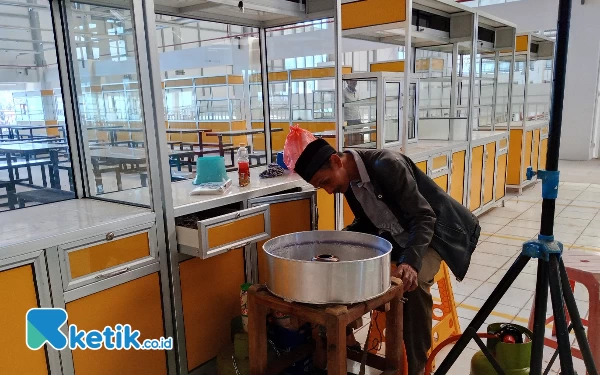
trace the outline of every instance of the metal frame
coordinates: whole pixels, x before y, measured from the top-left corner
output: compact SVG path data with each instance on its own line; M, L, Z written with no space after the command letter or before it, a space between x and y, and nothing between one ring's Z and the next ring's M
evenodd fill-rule
M266 45L267 43L266 30L263 28L259 28L260 59L263 102L263 120L265 139L266 164L272 163L272 149L271 130L270 107L269 91L268 68L268 61ZM252 122L251 112L248 120Z
M311 226L312 230L317 230L316 205L316 190L305 191L289 193L250 199L246 202L249 208L266 204L274 204L307 199L311 199ZM246 262L246 282L259 283L258 272L258 250L256 242L246 247L246 252L245 256Z
M336 134L337 150L343 150L344 136L342 127L343 115L343 98L341 94L343 91L343 73L342 64L344 58L342 48L342 7L341 9L342 0L335 0L334 32L335 80L336 102L335 101L336 120ZM343 217L343 196L336 192L334 199L334 207L335 229L340 230L344 228Z
M45 254L45 250L40 250L34 252L0 260L0 272L6 271L23 266L31 265L33 268L33 280L35 283L36 290L39 301L39 307L54 307L50 285L50 282L47 271L47 264ZM46 344L45 349L47 356L47 363L50 370L50 374L55 375L61 374L61 364L59 352Z
M106 235L99 235L69 243L59 247L60 268L63 275L63 287L65 292L118 274L127 272L134 269L139 268L156 261L158 257L157 241L156 234L156 226L152 223L148 225L127 228L113 233L115 237L110 241L106 240ZM148 237L150 253L147 256L140 258L79 277L72 279L69 257L69 253L79 251L90 247L108 243L110 242L137 235L143 233L148 233Z
M187 228L189 233L193 232L197 232L198 236L198 246L180 240L178 247L181 252L185 254L198 257L202 259L207 259L230 251L270 237L270 206L265 204L260 206L245 209L235 212L196 222L198 226L197 231L193 229ZM262 215L264 222L264 232L254 234L248 237L240 238L228 243L211 248L209 245L209 236L208 232L210 228L234 223L240 220L259 215Z
M63 106L65 118L65 130L68 134L69 150L71 157L71 166L75 188L77 198L82 198L85 193L84 188L87 177L82 170L80 164L81 156L79 146L81 146L79 135L75 127L77 123L78 113L78 107L69 105L69 103L75 103L74 101L76 90L76 85L71 85L73 75L70 66L67 62L67 51L71 51L70 46L70 34L65 36L65 29L62 28L68 25L66 16L63 12L63 8L58 1L50 1L51 13L56 46L57 61L59 70L61 93L63 100Z

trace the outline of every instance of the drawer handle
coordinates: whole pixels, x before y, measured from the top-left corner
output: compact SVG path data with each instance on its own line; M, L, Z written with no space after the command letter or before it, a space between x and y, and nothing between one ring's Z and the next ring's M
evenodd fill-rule
M241 217L241 213L237 212L239 213L236 213L235 218L238 219Z
M113 271L114 272L105 273L95 276L96 279L104 279L116 276L120 274L127 273L125 272L129 271L130 267L125 267L125 268Z
M115 237L115 236L114 232L108 232L106 235L106 240L109 241L113 240Z

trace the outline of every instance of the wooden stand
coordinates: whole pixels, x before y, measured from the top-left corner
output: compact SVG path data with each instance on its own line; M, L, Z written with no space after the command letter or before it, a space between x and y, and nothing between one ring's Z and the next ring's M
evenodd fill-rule
M286 301L269 293L263 285L253 285L248 292L248 307L250 375L276 374L309 354L315 348L303 346L291 352L288 356L268 366L267 361L267 332L266 321L271 309L326 328L327 336L326 352L327 356L327 374L332 375L347 375L347 362L346 327L372 310L381 310L386 312L386 337L385 358L378 357L370 353L367 361L368 365L382 371L387 375L402 375L404 367L404 359L402 329L403 313L402 297L403 291L401 281L393 279L391 288L384 294L371 300L359 304L330 306L308 305ZM359 359L363 353L352 355L352 359Z

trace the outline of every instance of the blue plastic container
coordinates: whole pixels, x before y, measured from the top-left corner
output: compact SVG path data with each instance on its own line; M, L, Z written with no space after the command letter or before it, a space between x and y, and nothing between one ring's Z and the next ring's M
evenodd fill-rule
M202 157L198 157L197 160L197 166L196 164L197 173L196 177L192 184L196 185L208 182L220 182L227 181L228 177L226 171L224 158L219 156L206 156Z

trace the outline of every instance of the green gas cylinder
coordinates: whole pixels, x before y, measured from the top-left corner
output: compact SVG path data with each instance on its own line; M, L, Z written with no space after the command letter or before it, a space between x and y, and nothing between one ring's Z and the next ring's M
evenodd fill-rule
M493 355L507 375L528 375L531 356L531 341L532 333L526 328L515 324L499 323L495 323L488 326L488 333L499 337L487 339L487 347ZM473 357L471 361L471 370L470 375L496 375L497 373L482 351L478 351ZM511 340L502 340L508 335L510 336ZM515 342L506 343L517 337Z

